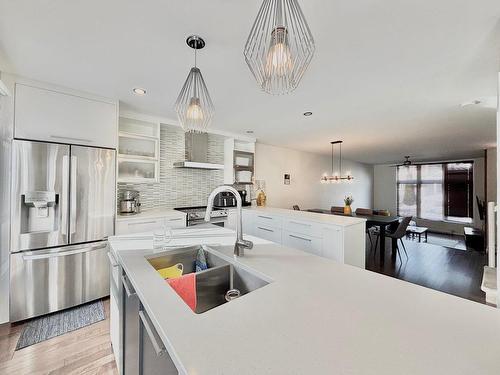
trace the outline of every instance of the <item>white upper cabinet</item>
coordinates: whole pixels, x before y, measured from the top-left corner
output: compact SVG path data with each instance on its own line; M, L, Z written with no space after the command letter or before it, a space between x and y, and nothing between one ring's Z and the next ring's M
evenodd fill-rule
M254 175L255 153L255 142L243 141L232 138L225 139L224 148L224 184L232 184L247 185L252 184Z
M119 135L118 158L118 182L142 182L151 183L158 182L159 178L160 142L160 122L146 121L136 118L122 116L119 119Z
M23 83L16 83L15 94L15 137L17 138L94 146L106 147L115 149L117 145L117 104L111 101L103 101L87 96L61 92L50 89L31 86Z

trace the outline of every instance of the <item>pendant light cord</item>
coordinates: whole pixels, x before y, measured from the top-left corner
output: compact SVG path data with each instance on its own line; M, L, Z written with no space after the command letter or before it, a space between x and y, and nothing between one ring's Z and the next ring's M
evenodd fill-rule
M339 146L340 151L339 160L339 171L341 177L342 175L342 141Z
M331 167L331 174L333 177L334 171L334 147L333 143L331 144L332 150Z

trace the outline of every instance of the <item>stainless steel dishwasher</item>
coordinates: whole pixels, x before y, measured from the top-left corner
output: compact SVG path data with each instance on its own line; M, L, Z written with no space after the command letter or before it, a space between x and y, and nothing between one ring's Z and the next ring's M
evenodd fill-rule
M179 373L154 327L147 313L143 309L139 312L140 320L140 328L141 346L140 351L141 355L140 362L140 375L178 375Z
M134 289L130 283L124 272L121 278L122 282L122 314L121 318L122 326L122 330L121 341L122 339L121 353L123 373L120 375L135 375L139 374L140 330L139 314L140 310L140 301Z

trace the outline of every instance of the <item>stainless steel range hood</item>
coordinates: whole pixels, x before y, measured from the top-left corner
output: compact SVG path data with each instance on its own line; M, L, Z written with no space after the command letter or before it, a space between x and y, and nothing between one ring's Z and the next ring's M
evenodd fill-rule
M185 161L176 162L172 165L177 168L207 169L208 170L220 170L224 169L224 164L208 163L208 134L190 133L185 133Z

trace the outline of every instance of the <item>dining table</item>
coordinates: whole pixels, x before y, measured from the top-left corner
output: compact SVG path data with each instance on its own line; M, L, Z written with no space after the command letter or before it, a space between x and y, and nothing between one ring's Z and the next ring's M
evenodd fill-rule
M394 231L402 218L398 216L370 215L365 215L353 213L349 214L344 213L340 212L335 212L329 209L317 209L307 209L308 212L333 215L348 216L366 219L366 227L369 228L374 226L378 227L380 235L380 251L379 253L380 263L383 264L385 260L386 240L386 230ZM397 240L393 238L391 242L392 246L392 256L395 257L396 256Z

